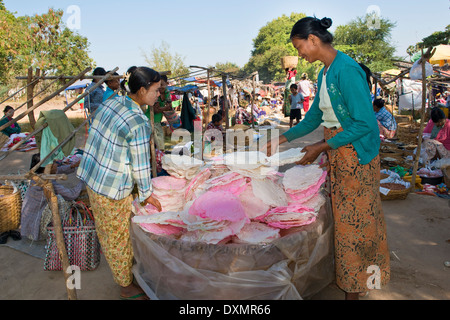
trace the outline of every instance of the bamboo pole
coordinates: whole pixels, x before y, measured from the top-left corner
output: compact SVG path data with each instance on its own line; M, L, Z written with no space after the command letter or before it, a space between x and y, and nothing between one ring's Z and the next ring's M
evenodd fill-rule
M31 112L39 107L43 104L49 101L74 83L79 79L83 77L85 73L86 73L92 68L87 68L77 76L75 77L64 86L45 98L23 113L14 119L5 124L0 127L0 131L3 130L8 127L12 124L23 118Z
M57 197L54 190L52 182L43 180L37 175L30 172L28 174L30 180L36 181L36 184L42 187L52 213L52 219L57 246L62 266L64 277L66 281L66 289L68 296L68 300L77 300L77 296L75 288L70 288L67 285L70 275L66 272L70 269L70 264L65 243L64 238L61 219L59 212L58 203ZM46 166L45 173L48 174L52 165Z
M40 79L45 80L53 80L57 79L68 80L78 80L77 76L44 76ZM83 79L93 80L96 79L100 79L104 76L83 76ZM115 75L110 77L112 78L110 79L121 79L125 76L121 75ZM170 75L172 71L163 71L158 73L161 75ZM19 76L14 79L18 80L27 80L27 76Z
M15 109L15 111L19 110L21 108L25 105L29 103L28 102L32 100L38 96L46 90L56 82L62 78L59 78L53 81L43 89L36 94L28 100L21 105Z
M11 95L9 96L4 100L0 102L0 105L9 100L25 89L26 89L30 86L35 84L35 83L43 78L43 76L41 76L39 77L34 79L31 83L27 83L27 85L21 88L17 91Z
M207 115L205 123L205 130L209 122L210 115L211 97L210 79L210 76L211 72L209 68L207 71L207 81L208 99L208 103L206 107L207 109Z
M55 153L73 138L76 133L89 122L91 118L95 115L95 112L90 114L84 122L70 134L56 147L43 159L34 167L30 171L34 172L46 161ZM99 86L107 79L109 75L117 71L113 70L102 78L99 82L95 84L92 88L94 90ZM70 104L66 106L63 110L65 112L69 109L76 103L83 98L83 95L85 95L89 94L89 92L85 92L82 96L79 97Z
M151 162L151 167L153 179L157 177L157 166L156 155L155 144L154 115L154 111L153 107L148 106L150 113L150 119L151 133L150 142Z
M418 142L413 169L412 176L412 188L409 190L413 191L415 188L415 182L418 168L418 164L421 152L421 146L422 146L425 117L426 99L426 93L427 95L426 89L427 87L425 69L425 65L428 59L432 57L435 51L431 46L424 55L422 48L422 56L420 62L422 66L422 105L421 120L419 132L418 137Z
M41 174L40 177L44 180L67 180L67 175L65 174ZM0 175L0 180L27 180L29 179L26 173L22 175Z

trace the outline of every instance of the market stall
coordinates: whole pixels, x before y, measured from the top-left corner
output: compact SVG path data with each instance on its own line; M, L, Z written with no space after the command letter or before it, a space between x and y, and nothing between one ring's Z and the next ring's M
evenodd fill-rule
M162 205L163 212L158 212L150 206L143 207L134 202L135 215L132 220L132 239L136 263L134 270L135 277L148 296L154 299L301 299L310 297L325 287L334 279L333 250L333 227L328 190L324 188L327 174L316 166L296 166L282 174L273 170L273 166L299 160L303 155L299 149L291 149L270 159L252 152L240 152L223 155L222 161L206 162L183 156L167 156L162 165L172 176L153 179L155 195ZM244 156L260 156L259 160L243 162L238 161Z

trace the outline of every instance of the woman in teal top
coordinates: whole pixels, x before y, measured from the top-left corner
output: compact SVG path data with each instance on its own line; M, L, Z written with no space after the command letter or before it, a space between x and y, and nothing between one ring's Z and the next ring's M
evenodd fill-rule
M0 121L0 126L2 126L8 123L12 120L13 120L15 110L10 106L6 106L3 111L4 112L4 116ZM12 124L8 127L2 130L3 133L9 137L13 134L17 134L21 133L21 128L20 126L17 122Z
M303 137L323 125L325 139L304 148L305 156L297 165L310 165L323 153L327 153L331 188L331 196L335 229L335 253L336 283L345 293L345 299L358 299L359 295L388 282L390 277L389 256L386 234L386 228L379 193L380 164L379 155L380 142L378 125L373 112L371 97L364 72L354 60L345 54L334 49L332 45L333 37L327 30L333 22L328 18L320 19L307 17L298 21L294 26L291 33L291 41L301 57L311 63L319 60L325 65L318 78L318 92L311 108L306 114L304 120L279 137L274 139L266 146L269 153L280 144ZM368 282L374 278L378 279L375 286ZM372 275L373 269L377 271L376 275Z

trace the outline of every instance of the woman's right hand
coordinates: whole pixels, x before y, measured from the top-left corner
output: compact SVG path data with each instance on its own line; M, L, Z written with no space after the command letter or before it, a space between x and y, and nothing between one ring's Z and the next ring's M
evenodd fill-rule
M162 211L162 207L159 201L151 195L151 196L147 198L144 202L147 204L150 204L157 208L157 209L160 213Z

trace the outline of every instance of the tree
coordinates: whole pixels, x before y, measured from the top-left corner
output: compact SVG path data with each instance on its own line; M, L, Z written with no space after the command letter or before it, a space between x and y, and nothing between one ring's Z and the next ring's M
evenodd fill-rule
M65 27L62 21L63 11L51 9L47 13L40 15L17 17L6 9L1 0L0 5L0 82L6 86L11 86L16 82L14 78L19 75L26 75L28 67L39 68L48 75L70 75L77 74L86 68L92 66L93 62L88 53L89 44L87 39Z
M173 54L170 53L170 47L168 43L162 41L160 48L153 47L149 55L143 52L143 56L146 61L151 68L157 71L171 71L171 77L175 78L179 76L188 74L189 70L184 64L184 58L177 53Z
M426 37L422 39L422 41L408 47L407 51L408 55L412 57L415 53L420 52L422 48L425 50L430 47L439 46L437 45L443 44L447 45L450 44L450 25L446 25L445 31L437 31Z
M291 13L290 17L285 15L273 20L259 30L257 37L253 41L253 48L249 62L244 66L244 70L248 75L255 71L259 72L260 80L269 83L272 81L282 81L285 77L285 72L281 67L281 58L285 56L296 56L298 53L292 45L290 38L290 34L293 26L297 21L306 16L304 13ZM311 66L307 66L303 64L299 63L298 70L299 73L304 72L315 74L310 70Z
M358 17L346 25L338 26L334 34L334 44L335 48L349 55L359 63L363 63L370 68L372 72L381 72L393 67L392 60L394 58L395 48L391 43L391 32L395 24L387 19L380 18L379 28L375 28L369 23L373 17L369 14L364 17Z

